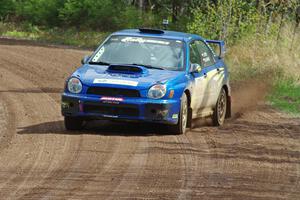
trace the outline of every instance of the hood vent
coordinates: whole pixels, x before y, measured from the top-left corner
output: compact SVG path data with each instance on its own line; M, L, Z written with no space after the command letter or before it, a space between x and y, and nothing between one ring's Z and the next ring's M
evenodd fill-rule
M108 72L113 73L120 73L133 74L137 74L144 73L144 69L142 67L129 65L110 65L107 70Z
M157 29L145 28L141 28L138 30L142 33L155 34L163 34L166 33L162 30Z

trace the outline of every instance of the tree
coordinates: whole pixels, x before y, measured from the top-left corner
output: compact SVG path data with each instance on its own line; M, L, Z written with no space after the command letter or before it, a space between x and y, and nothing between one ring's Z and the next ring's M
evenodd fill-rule
M59 16L62 21L67 25L72 26L76 26L78 29L82 27L87 28L93 28L99 30L108 30L115 29L118 25L119 18L121 17L121 11L126 7L124 1L110 0L67 0L64 5L64 7L59 10Z
M14 15L15 13L16 8L16 4L15 0L0 0L0 20L9 17L9 15Z
M52 1L46 0L26 0L22 1L19 1L16 6L17 12L18 15L24 20L32 23L36 25L55 26L56 26L60 24L59 14L59 10L64 4L64 0L50 0Z

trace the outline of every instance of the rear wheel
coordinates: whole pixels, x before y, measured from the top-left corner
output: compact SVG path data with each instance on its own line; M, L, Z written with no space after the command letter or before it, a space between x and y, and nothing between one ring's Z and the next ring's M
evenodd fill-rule
M68 130L78 130L82 129L83 125L83 120L81 118L77 117L75 117L65 116L64 119L65 128Z
M223 87L220 93L216 104L215 107L212 118L213 124L215 126L220 126L224 124L227 108L227 96L226 92Z
M176 134L184 134L186 132L188 117L188 106L187 97L185 93L184 93L181 98L181 104L179 116L178 123L176 125L172 125L171 128L172 132Z

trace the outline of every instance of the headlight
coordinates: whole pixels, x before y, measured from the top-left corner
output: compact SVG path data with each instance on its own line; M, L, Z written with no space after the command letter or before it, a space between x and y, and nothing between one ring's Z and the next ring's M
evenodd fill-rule
M70 79L69 80L67 84L68 90L72 93L78 94L79 93L82 91L82 85L81 81L77 78L74 77Z
M166 92L166 86L164 85L158 84L153 86L149 89L148 93L148 97L151 98L155 99L159 99L165 96Z

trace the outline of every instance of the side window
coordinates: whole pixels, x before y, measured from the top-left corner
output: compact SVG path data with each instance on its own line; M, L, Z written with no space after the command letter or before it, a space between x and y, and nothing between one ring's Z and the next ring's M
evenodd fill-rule
M190 62L194 64L198 64L201 65L202 63L201 64L201 59L199 51L196 43L198 41L191 43L190 46Z
M196 43L198 50L200 53L201 60L204 67L210 66L214 64L215 64L214 56L213 55L211 51L207 45L202 41L198 41L194 42Z

